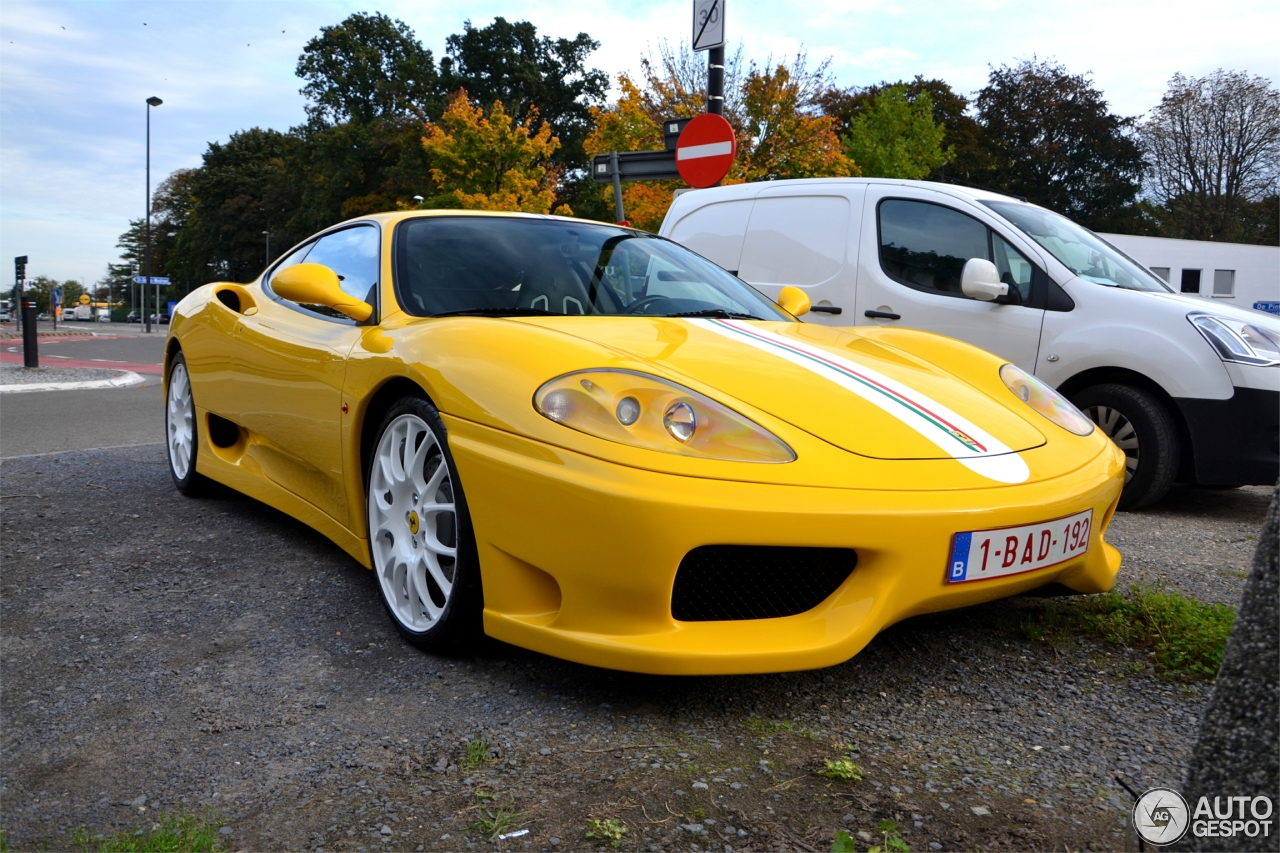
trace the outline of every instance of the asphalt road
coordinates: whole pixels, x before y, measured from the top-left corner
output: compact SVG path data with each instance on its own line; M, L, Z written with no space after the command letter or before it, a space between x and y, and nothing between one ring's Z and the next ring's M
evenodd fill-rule
M156 333L146 336L130 331L116 336L47 338L40 343L41 365L122 369L140 373L147 380L141 385L123 389L0 394L0 458L102 447L110 447L161 442L164 437L161 373L165 335ZM0 359L21 361L21 343L0 340Z
M592 820L617 820L627 830L622 849L828 849L837 827L858 835L860 851L876 841L879 821L895 821L911 849L1135 849L1126 796L1112 778L1121 773L1136 787L1181 784L1208 690L1203 684L1174 684L1155 677L1145 649L1121 649L1082 637L1052 646L1031 640L1018 628L1035 602L1023 598L900 623L846 664L820 671L734 678L662 678L598 671L488 641L454 658L420 653L398 639L379 601L375 579L330 542L288 517L232 492L194 501L174 492L161 445L4 460L0 465L0 676L0 821L11 849L66 849L77 826L107 834L149 825L157 812L213 810L230 824L224 839L232 850L607 849L586 835ZM1270 490L1252 488L1210 494L1187 490L1151 514L1119 513L1111 528L1141 581L1220 599L1238 596ZM826 759L856 760L866 779L840 782L819 775ZM497 843L486 837L498 825L529 834Z

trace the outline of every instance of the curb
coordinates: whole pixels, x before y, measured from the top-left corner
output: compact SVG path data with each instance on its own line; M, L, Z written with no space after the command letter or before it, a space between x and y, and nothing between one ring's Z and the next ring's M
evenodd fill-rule
M81 390L130 387L144 382L144 377L132 371L122 371L121 375L110 379L44 383L0 385L0 394L53 391Z

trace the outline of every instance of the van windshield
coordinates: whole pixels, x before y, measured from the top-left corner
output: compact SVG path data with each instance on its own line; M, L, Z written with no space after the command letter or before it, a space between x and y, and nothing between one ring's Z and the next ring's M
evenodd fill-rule
M666 239L623 228L559 219L526 217L434 216L407 219L399 224L395 240L397 292L405 310L418 316L473 315L498 316L545 315L631 315L677 317L712 316L777 321L791 318L743 282L703 258Z
M1000 201L983 201L985 205L999 213L1028 235L1076 275L1085 280L1102 285L1140 291L1171 292L1170 288L1140 265L1090 231L1062 216L1028 204Z

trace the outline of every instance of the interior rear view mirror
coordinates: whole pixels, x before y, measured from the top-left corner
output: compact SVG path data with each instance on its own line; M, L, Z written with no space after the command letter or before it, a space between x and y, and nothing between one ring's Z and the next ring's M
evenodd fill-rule
M971 298L983 301L993 301L1008 294L1009 286L1001 281L996 266L986 259L972 258L966 262L961 274L961 291Z

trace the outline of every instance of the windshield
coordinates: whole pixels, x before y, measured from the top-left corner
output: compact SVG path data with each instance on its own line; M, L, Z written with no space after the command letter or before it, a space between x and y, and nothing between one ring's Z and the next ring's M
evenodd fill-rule
M791 318L747 285L717 266L665 239L622 228L563 220L516 217L436 216L405 220L397 228L395 247L397 293L405 310L419 316L474 314L497 316L558 315L731 316L769 320L786 320Z
M1033 239L1075 274L1084 280L1103 285L1141 291L1169 292L1169 288L1151 273L1090 231L1062 216L1027 204L999 201L983 201L985 205L998 212Z

